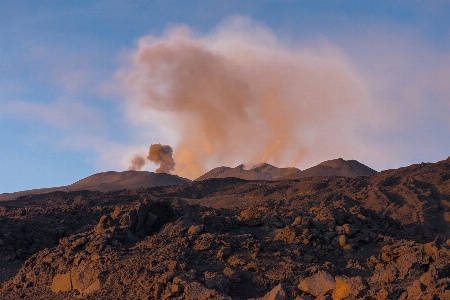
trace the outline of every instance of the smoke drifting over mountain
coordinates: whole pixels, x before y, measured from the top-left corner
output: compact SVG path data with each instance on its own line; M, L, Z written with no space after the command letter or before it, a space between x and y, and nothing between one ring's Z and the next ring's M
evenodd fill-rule
M173 149L168 145L155 144L151 144L149 149L149 153L147 159L154 163L160 166L154 171L157 173L170 173L174 170L175 164L173 157L172 158L173 153ZM131 170L140 171L144 166L146 162L144 157L139 155L135 155L133 159L131 160L130 165L127 170L129 171Z
M147 159L155 163L160 165L158 169L156 169L155 173L171 173L172 170L174 170L175 164L174 160L172 156L173 152L172 148L168 145L152 144L149 149L149 153Z
M288 166L309 156L322 159L349 155L354 148L353 131L368 118L361 109L367 98L365 91L345 57L338 50L326 43L311 50L304 50L283 46L270 31L239 17L222 26L214 33L204 37L197 37L186 27L173 28L161 37L148 36L140 39L130 67L119 74L124 81L129 92L128 106L129 112L135 120L145 120L161 128L164 133L170 132L170 136L176 138L174 158L177 163L175 173L183 177L194 178L204 173L208 168L223 165L253 164L266 161L274 164ZM171 170L175 164L168 157L158 157L163 162L159 170ZM149 159L157 161L150 153Z
M129 171L131 170L140 171L143 167L145 164L145 160L142 156L136 155L131 161L131 165L129 166L127 170Z

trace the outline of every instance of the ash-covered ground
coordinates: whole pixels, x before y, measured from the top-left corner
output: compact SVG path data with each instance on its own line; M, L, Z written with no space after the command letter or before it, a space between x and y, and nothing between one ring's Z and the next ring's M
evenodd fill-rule
M253 299L450 299L450 158L437 163L421 164L361 177L320 177L273 181L249 181L233 178L211 179L178 186L119 191L106 193L89 191L59 192L21 197L17 200L0 202L0 291L3 299Z

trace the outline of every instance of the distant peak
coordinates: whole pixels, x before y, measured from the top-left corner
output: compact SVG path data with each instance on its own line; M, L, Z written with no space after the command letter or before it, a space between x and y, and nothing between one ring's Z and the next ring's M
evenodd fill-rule
M267 163L261 163L259 164L258 164L252 167L252 170L258 171L259 170L265 170L269 168L274 168L274 166Z
M337 158L337 159L328 160L323 162L318 165L322 166L326 166L333 167L341 166L349 162L341 158Z
M252 169L258 168L261 167L273 166L268 163L263 162L265 163L260 163L253 166Z

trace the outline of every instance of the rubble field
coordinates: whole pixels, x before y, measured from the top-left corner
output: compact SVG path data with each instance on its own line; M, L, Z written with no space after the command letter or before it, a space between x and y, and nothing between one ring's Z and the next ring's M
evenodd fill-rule
M271 300L296 299L450 299L450 158L437 163L420 164L367 176L351 177L315 177L274 181L250 181L234 178L224 178L195 181L184 185L108 192L88 191L56 192L21 197L17 200L0 202L0 291L2 299L260 299Z

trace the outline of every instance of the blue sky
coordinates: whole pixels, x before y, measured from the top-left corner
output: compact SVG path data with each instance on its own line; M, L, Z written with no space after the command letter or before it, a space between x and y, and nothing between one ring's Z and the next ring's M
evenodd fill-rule
M238 34L252 36L262 34L260 48L268 47L277 53L317 53L316 61L337 61L342 70L357 82L364 99L355 113L355 121L339 118L333 119L347 147L336 146L320 140L330 140L330 135L318 122L300 123L308 127L310 143L306 153L296 166L302 169L332 158L356 159L378 170L393 168L421 162L433 162L447 158L450 154L450 4L446 1L287 1L1 1L0 9L0 193L69 184L97 172L126 169L130 157L135 154L144 155L151 143L167 143L173 145L175 154L183 137L176 131L178 114L167 117L173 126L162 126L155 123L164 113L144 107L129 92L130 87L120 74L130 74L139 66L133 65L132 56L144 50L138 41L148 35L159 41L168 41L171 28L189 28L191 42L204 41L212 52L215 45L226 45L227 33L233 32L237 20L245 20ZM234 152L233 160L217 155L202 166L207 169L214 166L238 164L239 156ZM292 155L287 160L272 158L268 162L285 166L295 159ZM149 164L143 169L152 171L157 167ZM301 142L285 144L302 147ZM145 47L155 46L150 42Z

